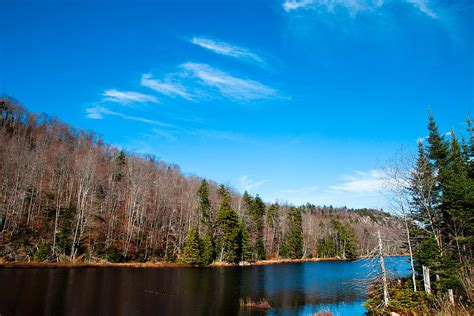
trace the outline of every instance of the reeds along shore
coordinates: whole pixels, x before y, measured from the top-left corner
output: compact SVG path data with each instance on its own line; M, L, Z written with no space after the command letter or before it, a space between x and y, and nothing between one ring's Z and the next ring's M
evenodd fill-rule
M166 262L134 262L120 263L98 262L6 262L0 263L0 268L90 268L113 267L140 268L152 268L173 267L178 268L189 267L183 264L171 262ZM302 259L277 259L261 260L251 263L247 262L238 264L234 264L223 262L214 262L207 267L245 266L254 266L280 264L326 261L347 261L346 259L336 258L304 258Z
M177 268L190 267L181 263L160 261L158 262L131 262L121 263L99 262L5 262L0 260L0 268L26 268L24 269L33 268L101 268L110 267L133 268L167 268L172 267ZM290 259L275 259L259 260L255 262L242 262L238 264L216 261L206 267L255 266L297 263L327 261L351 261L349 260L336 257L332 257L330 258L312 258Z

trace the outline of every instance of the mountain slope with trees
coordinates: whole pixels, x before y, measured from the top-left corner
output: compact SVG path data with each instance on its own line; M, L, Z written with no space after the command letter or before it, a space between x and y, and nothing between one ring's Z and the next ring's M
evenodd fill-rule
M177 166L163 162L152 156L140 156L126 153L104 142L94 134L71 127L54 118L29 112L10 98L2 98L0 104L0 257L7 261L72 261L109 262L177 260L190 265L205 265L217 260L232 262L247 261L283 257L295 258L308 257L337 257L351 259L367 253L376 242L375 232L379 230L399 241L402 223L399 218L377 210L320 207L308 204L300 207L264 203L260 197L246 193L242 195L231 189L192 175L184 175ZM401 241L388 250L393 254L406 253L405 246Z

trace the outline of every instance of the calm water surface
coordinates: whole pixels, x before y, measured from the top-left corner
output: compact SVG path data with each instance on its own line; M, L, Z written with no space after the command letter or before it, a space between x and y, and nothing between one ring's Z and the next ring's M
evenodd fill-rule
M365 286L360 280L366 278L370 270L366 260L351 262L314 262L244 267L200 268L98 268L76 269L0 269L0 316L13 315L242 315L259 314L259 312L239 309L239 297L250 297L255 300L264 296L274 307L266 314L273 315L309 315L320 310L330 310L335 315L363 315L366 311L361 305L365 299ZM406 257L386 258L389 271L400 276L408 274L409 265Z

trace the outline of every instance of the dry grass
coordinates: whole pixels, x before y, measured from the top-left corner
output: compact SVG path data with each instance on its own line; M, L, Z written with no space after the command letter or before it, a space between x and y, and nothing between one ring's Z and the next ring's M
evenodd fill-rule
M280 264L295 263L308 262L329 261L347 261L344 259L334 257L332 258L312 258L292 259L281 259L279 258L275 259L261 260L257 261L252 265L261 265Z
M31 262L7 262L5 263L0 263L0 268L21 268L25 269L34 268L97 268L116 267L139 268L150 268L173 267L185 267L185 265L180 264L176 263L164 262L148 262L140 263L136 262L130 263L120 263L98 262Z
M183 264L170 262L135 262L121 263L99 262L86 262L82 261L70 262L9 262L0 257L0 268L88 268L111 267L149 268L170 267L186 267ZM265 260L261 260L242 266L263 265L283 264L307 262L330 261L347 261L347 260L335 257L333 258L314 258L292 259L284 259L278 258ZM238 266L238 264L216 261L209 265L211 267L217 267Z
M251 298L247 297L246 299L240 298L239 301L241 307L253 309L257 309L264 310L271 309L271 305L270 304L267 300L263 298L261 299L257 302L253 301Z

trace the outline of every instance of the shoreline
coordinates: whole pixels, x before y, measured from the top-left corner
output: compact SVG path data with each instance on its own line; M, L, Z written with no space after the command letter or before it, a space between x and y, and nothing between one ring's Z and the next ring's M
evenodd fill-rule
M122 263L100 262L2 262L0 265L0 269L31 269L40 268L45 269L68 268L76 269L85 268L181 268L192 267L180 263L170 262L130 262ZM352 260L335 257L331 257L327 258L313 258L291 259L273 259L259 260L255 262L246 262L242 264L238 264L222 262L214 262L207 266L203 266L204 268L235 267L239 266L244 267L282 264L286 264L310 262L331 261L350 261ZM352 261L363 259L365 257L360 257ZM389 257L393 257L402 256L404 255L398 255L394 256L386 256Z

